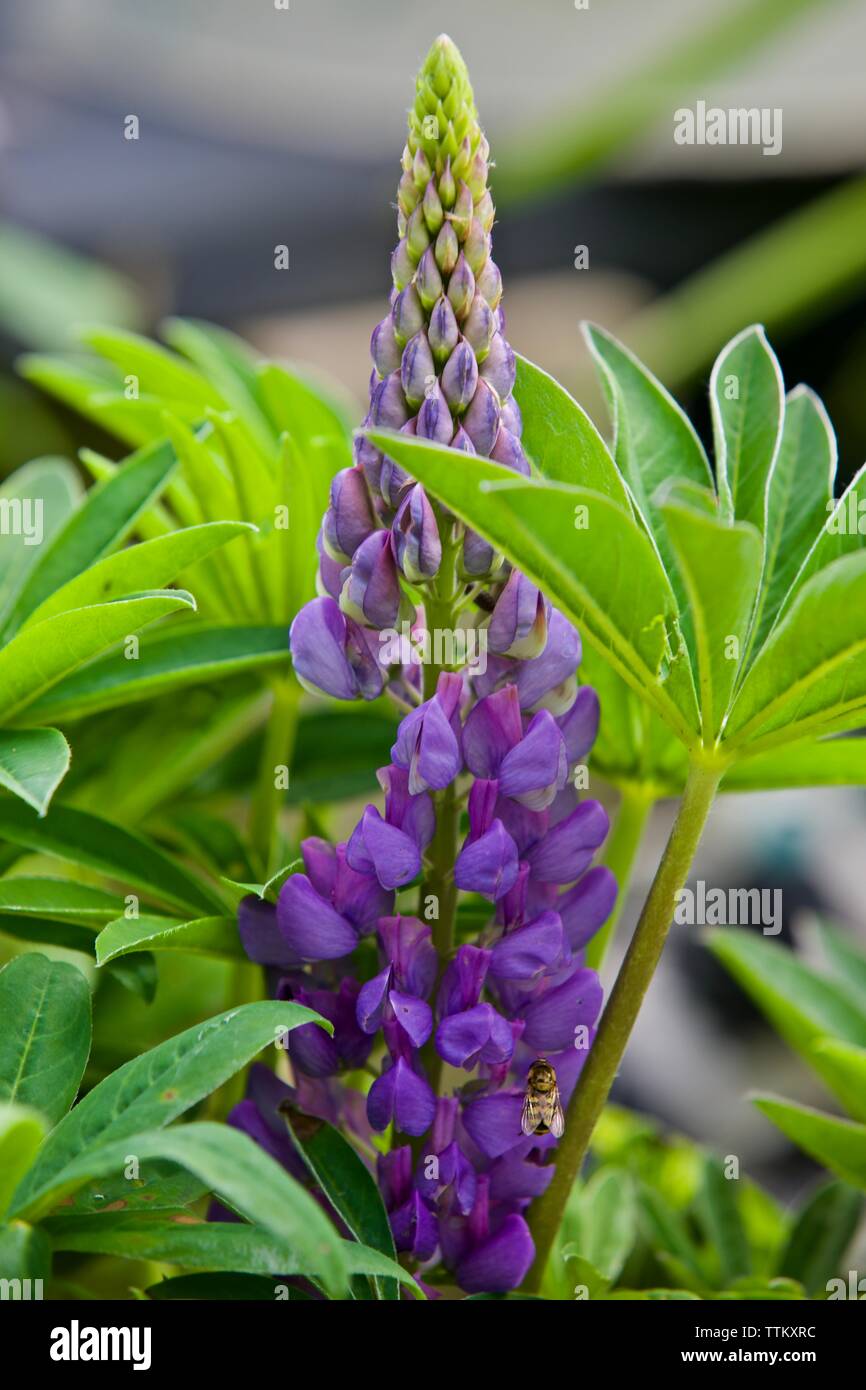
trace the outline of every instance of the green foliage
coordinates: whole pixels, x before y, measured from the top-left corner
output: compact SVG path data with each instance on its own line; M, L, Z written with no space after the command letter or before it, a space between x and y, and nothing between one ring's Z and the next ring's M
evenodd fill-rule
M866 1190L866 957L835 930L823 933L828 970L821 972L799 960L790 949L740 931L727 930L710 933L710 948L768 1018L776 1031L818 1075L826 1087L851 1118L845 1119L771 1096L753 1096L754 1103L787 1137L844 1181ZM831 1228L843 1230L853 1221L854 1203L839 1188L835 1198L825 1198ZM808 1242L804 1236L796 1260L805 1261ZM858 1216L862 1203L855 1204Z

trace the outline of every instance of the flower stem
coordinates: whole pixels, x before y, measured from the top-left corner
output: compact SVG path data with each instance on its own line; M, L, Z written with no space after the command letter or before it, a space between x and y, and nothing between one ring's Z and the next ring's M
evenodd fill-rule
M657 872L604 1013L597 1034L569 1106L564 1137L558 1145L553 1179L531 1213L530 1224L536 1248L535 1259L523 1287L532 1293L539 1290L553 1243L570 1193L617 1072L643 1000L661 956L673 914L676 896L685 882L723 771L719 766L692 763L679 811Z
M602 857L602 862L611 869L617 879L618 889L616 901L609 919L588 944L586 955L586 965L599 972L615 934L617 925L627 898L631 879L647 822L655 800L653 790L645 785L635 784L623 787L616 817Z
M273 699L265 730L249 823L250 840L262 871L266 880L278 867L279 842L277 835L277 822L284 791L277 786L276 769L281 766L290 767L296 734L300 693L295 681L283 679L272 683Z

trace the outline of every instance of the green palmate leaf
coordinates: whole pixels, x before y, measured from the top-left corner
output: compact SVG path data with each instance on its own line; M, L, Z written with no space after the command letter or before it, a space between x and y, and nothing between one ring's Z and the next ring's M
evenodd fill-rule
M580 1201L580 1230L579 1255L610 1284L616 1281L636 1240L638 1223L638 1209L634 1183L630 1175L622 1169L603 1168L596 1173L586 1186Z
M551 480L589 488L608 497L631 515L632 505L623 478L595 426L580 406L556 380L526 358L516 355L517 374L514 395L519 402L523 423L522 442L530 458L544 477Z
M108 1213L102 1216L57 1216L43 1223L56 1249L111 1254L133 1259L151 1259L192 1269L241 1274L297 1276L311 1273L295 1249L260 1225L193 1221L181 1211L176 1220L150 1219L140 1214ZM409 1273L379 1253L355 1242L339 1241L340 1254L348 1275L370 1275L396 1278L421 1299L424 1295Z
M723 727L745 643L761 569L762 545L760 533L749 523L728 524L674 500L661 505L669 541L677 560L689 606L690 622L700 694L701 715L705 742L711 743Z
M166 1125L214 1090L284 1032L315 1021L332 1033L332 1025L302 1005L279 1002L260 1002L230 1010L184 1032L124 1064L93 1088L49 1137L16 1197L16 1211L35 1206L47 1209L66 1168L90 1148L118 1140L154 1127Z
M180 573L239 536L254 534L252 526L245 522L225 521L190 527L129 547L92 565L51 594L28 618L26 627L62 612L112 600L132 593L158 589L175 580Z
M502 466L476 457L468 470L458 451L383 431L371 430L368 437L502 552L551 598L640 697L652 705L683 741L693 742L698 718L687 653L678 628L676 602L654 548L638 526L619 506L597 493L556 483L517 480Z
M375 769L388 762L395 737L395 721L392 712L386 708L357 710L344 704L323 710L311 709L301 715L286 799L292 803L323 801L329 802L375 789Z
M4 1216L15 1189L31 1164L47 1128L45 1119L39 1112L27 1106L3 1101L0 1105L0 1220Z
M739 1205L738 1194L739 1184L726 1176L723 1163L713 1155L708 1155L704 1162L698 1205L699 1214L711 1247L718 1256L722 1282L727 1285L738 1278L752 1273L751 1253Z
M57 589L78 576L90 565L122 542L134 526L136 519L158 496L177 464L173 453L167 446L159 445L134 454L111 479L94 487L87 495L83 504L71 516L33 567L17 599L12 616L12 625L19 625Z
M47 854L91 868L127 886L142 889L147 896L192 910L198 915L224 908L220 896L146 838L89 813L69 807L56 806L43 818L16 802L0 802L0 837L34 852Z
M799 1212L779 1261L777 1273L798 1280L811 1298L826 1292L828 1281L840 1272L844 1256L857 1230L865 1199L855 1190L842 1182L831 1182L818 1190Z
M344 1248L335 1228L311 1194L246 1134L229 1126L203 1122L125 1136L122 1140L94 1145L67 1166L58 1179L60 1195L76 1190L84 1182L122 1172L132 1153L144 1170L149 1159L167 1159L184 1167L239 1214L258 1225L294 1252L302 1270L320 1279L331 1292L342 1292L348 1284Z
M750 791L819 786L866 786L866 738L835 737L822 740L814 739L789 744L762 754L738 760L726 773L721 786L722 791Z
M396 1262L396 1251L389 1221L376 1180L357 1153L336 1129L324 1122L287 1109L284 1114L291 1138L314 1180L354 1238ZM382 1296L395 1301L400 1295L394 1280L389 1280L381 1288Z
M842 556L858 552L866 546L866 465L864 465L851 481L837 502L827 504L827 514L792 582L781 606L780 617L786 614L807 580Z
M852 1117L866 1123L866 1047L860 1047L832 1038L822 1038L813 1043L811 1050L812 1061L815 1068Z
M616 462L624 475L663 560L678 600L685 609L686 598L666 531L665 520L657 505L657 493L673 477L704 488L713 486L712 472L697 434L685 414L665 389L628 350L597 326L587 326L585 330L588 343L601 375L613 418Z
M79 336L94 351L117 367L124 379L135 377L138 392L168 401L179 401L202 412L208 406L218 407L223 403L218 392L204 377L176 355L150 339L134 333L99 327L81 329Z
M18 633L0 653L0 716L6 722L26 708L61 679L88 661L149 624L182 609L195 609L194 600L190 594L178 590L144 594L63 613Z
M568 1243L562 1248L561 1255L564 1269L560 1282L563 1291L558 1295L552 1288L549 1294L549 1298L587 1298L595 1301L605 1299L613 1281L579 1253L575 1243Z
M852 993L859 1006L866 1012L866 955L855 945L850 936L823 923L821 929L821 943L834 977L847 989Z
M826 733L850 727L859 722L866 703L866 552L858 552L839 559L806 582L788 613L772 633L741 686L725 731L731 746L751 747L756 751L816 733Z
M35 1107L54 1125L61 1120L74 1100L87 1061L91 1039L90 991L83 975L72 965L51 961L37 953L15 957L0 972L0 1017L3 1021L3 1032L0 1036L0 1100Z
M64 458L44 457L25 464L0 484L0 511L7 523L0 528L0 630L27 576L40 557L43 547L50 543L79 502L82 489L78 473L74 466Z
M788 1044L810 1063L812 1059L812 1043L828 1035L866 1048L866 1011L860 1010L840 986L806 966L789 950L745 930L725 928L708 932L707 940L711 950L745 990Z
M820 399L805 386L797 386L786 398L783 432L768 489L764 569L754 623L753 648L759 651L776 619L785 597L809 549L828 517L828 503L832 497L837 457L836 442L832 426Z
M163 406L159 401L142 395L136 400L125 396L121 376L101 363L96 366L38 354L28 354L17 360L17 368L24 377L135 449L163 438L165 433L162 417Z
M51 1269L51 1249L48 1237L39 1227L35 1228L21 1222L15 1222L9 1225L0 1225L0 1277L48 1281Z
M0 730L0 785L35 809L40 815L45 813L53 795L69 768L71 755L69 747L63 735L55 728Z
M184 476L203 520L214 522L228 518L243 518L243 512L233 477L209 424L197 431L172 414L166 414L165 421L171 443L183 466ZM254 579L246 553L236 555L230 550L225 556L227 574L222 582L222 590L228 611L250 620L262 615Z
M28 718L49 719L74 719L148 699L189 686L255 669L288 666L288 640L286 627L232 626L197 624L155 630L140 639L138 660L127 660L122 652L112 652L92 662L60 682L27 707Z
M806 1152L844 1180L866 1189L866 1125L851 1123L808 1107L796 1105L771 1096L752 1096L753 1102L785 1135Z
M739 333L726 347L717 359L711 375L710 389L718 489L722 514L727 520L736 517L750 522L762 532L766 531L768 486L778 451L784 415L784 387L778 363L760 326L752 326Z
M339 460L336 465L339 470L352 464L351 434L353 412L333 395L330 386L301 374L299 370L282 364L265 363L258 368L258 378L266 408L279 434L287 434L303 448L316 441L330 441L339 451Z
M240 943L236 918L227 916L212 916L189 921L156 916L142 916L135 919L120 918L110 922L99 934L95 943L97 964L101 966L121 956L144 949L155 951L175 951L240 960L246 959Z
M264 409L261 388L256 373L258 359L250 347L241 339L229 331L204 322L190 319L170 318L161 325L162 334L168 344L195 364L213 384L226 404L243 419L261 447L266 450L275 448L276 435Z

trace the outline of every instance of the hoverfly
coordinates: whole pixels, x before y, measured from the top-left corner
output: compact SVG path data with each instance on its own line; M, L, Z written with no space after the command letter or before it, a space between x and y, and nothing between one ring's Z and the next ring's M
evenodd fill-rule
M521 1118L521 1130L524 1135L552 1133L556 1138L562 1137L564 1130L564 1116L554 1068L545 1058L539 1058L529 1068Z

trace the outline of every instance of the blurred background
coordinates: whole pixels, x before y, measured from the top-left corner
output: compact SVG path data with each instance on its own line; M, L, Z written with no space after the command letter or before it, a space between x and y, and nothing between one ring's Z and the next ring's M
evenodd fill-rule
M594 318L622 337L673 390L707 438L706 380L714 355L731 335L754 320L766 324L790 387L804 380L824 398L840 437L840 488L866 455L866 84L866 5L850 0L594 0L582 9L571 0L440 0L435 6L402 0L128 0L2 0L0 24L0 477L29 458L91 445L117 457L118 445L14 376L20 351L69 348L77 324L108 322L153 333L168 313L201 317L234 328L266 353L311 364L338 381L363 412L370 330L384 312L395 233L393 201L414 73L437 31L447 30L464 51L495 160L496 256L505 280L509 335L515 347L566 382L605 431L608 426L578 327ZM730 1154L783 1197L795 1197L814 1180L808 1164L743 1099L748 1086L816 1100L819 1089L700 945L698 928L679 928L649 997L615 1096ZM715 810L694 874L711 884L783 889L785 938L810 951L814 918L824 915L866 940L863 899L866 791L858 788L724 797ZM769 158L756 146L682 146L674 142L674 111L702 99L708 106L782 108L782 151ZM631 927L667 833L669 808L660 807L650 828L622 928ZM275 270L274 247L288 247L289 269ZM587 247L588 269L575 268L577 247Z

